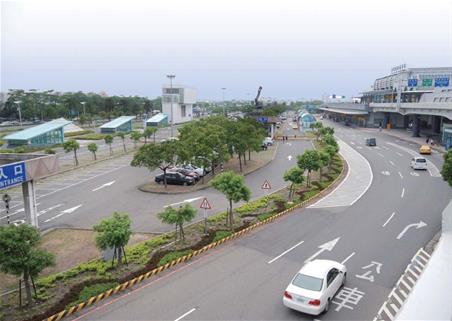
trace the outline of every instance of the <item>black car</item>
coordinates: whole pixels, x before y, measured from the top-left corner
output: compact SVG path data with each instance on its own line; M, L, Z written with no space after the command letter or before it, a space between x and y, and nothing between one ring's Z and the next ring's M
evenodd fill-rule
M167 184L172 185L192 185L196 182L195 181L192 177L186 176L180 173L176 172L167 172L166 174L166 178ZM164 175L163 173L156 176L155 177L155 182L160 184L165 182L164 181Z
M369 146L376 146L376 139L374 138L367 138L366 141L366 145Z
M195 181L195 182L199 181L200 177L196 172L187 169L181 168L175 168L171 169L171 172L175 172L180 173L186 176L193 178Z

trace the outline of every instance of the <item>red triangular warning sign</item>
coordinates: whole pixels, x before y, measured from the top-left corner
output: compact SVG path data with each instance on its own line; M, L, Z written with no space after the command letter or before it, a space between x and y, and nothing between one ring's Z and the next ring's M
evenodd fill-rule
M211 206L207 199L208 198L204 198L200 206L200 208L205 209L211 209Z
M271 189L271 186L269 182L267 181L269 180L265 180L262 186L261 185L261 189Z

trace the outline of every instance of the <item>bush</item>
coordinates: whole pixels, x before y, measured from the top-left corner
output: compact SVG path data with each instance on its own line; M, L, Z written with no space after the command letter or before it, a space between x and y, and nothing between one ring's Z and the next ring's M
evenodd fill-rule
M159 262L157 266L159 267L164 265L177 259L184 256L189 254L193 252L192 250L186 250L184 251L177 251L171 252L165 255Z
M227 216L227 212L222 212L208 217L207 221L210 223L217 224L215 223L221 222L225 222Z
M69 306L73 306L85 301L94 296L96 296L108 290L117 286L119 284L116 282L110 282L108 283L100 283L88 286L85 286L81 292L80 292L78 300L69 304Z
M92 133L90 134L83 135L77 136L73 136L72 139L79 140L102 140L107 136L106 134Z
M215 242L225 238L233 234L232 233L231 231L216 231L215 234L215 238L214 236L213 242Z
M13 151L15 152L13 153L25 153L27 151L25 147L23 146L17 146L19 147L15 147Z
M93 130L82 130L80 131L73 132L67 133L65 133L64 135L65 139L67 137L72 137L84 135L94 133L96 132Z
M54 149L50 148L47 148L43 151L47 154L56 154L56 151Z
M258 215L258 217L257 217L259 221L263 221L270 217L274 215L274 213L272 212L268 212Z
M128 261L136 264L145 265L149 261L151 252L155 249L159 247L168 243L173 240L174 236L170 234L166 234L159 236L133 246L126 248L126 253Z

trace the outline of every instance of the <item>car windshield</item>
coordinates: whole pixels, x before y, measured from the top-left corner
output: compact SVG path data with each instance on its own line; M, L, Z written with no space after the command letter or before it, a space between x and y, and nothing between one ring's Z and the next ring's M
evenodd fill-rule
M320 291L322 287L323 281L322 279L317 278L309 276L299 273L294 279L292 283L296 286L305 289L313 291Z
M416 162L421 163L425 163L426 161L426 159L417 159Z

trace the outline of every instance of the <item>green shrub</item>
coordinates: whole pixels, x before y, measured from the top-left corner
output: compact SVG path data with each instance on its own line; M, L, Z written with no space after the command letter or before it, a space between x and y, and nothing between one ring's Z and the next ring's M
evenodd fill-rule
M72 139L79 140L102 140L105 138L106 134L93 133L89 134L76 136L73 136Z
M14 153L25 153L27 151L25 147L23 146L18 146L14 148Z
M55 286L55 281L57 280L56 275L58 274L54 274L46 277L39 278L36 284L39 287L46 288L50 288Z
M213 242L215 242L227 237L233 234L232 233L231 231L216 231L215 234L215 238L214 236Z
M227 216L227 212L222 212L208 217L207 221L210 223L217 224L215 223L223 222L225 221Z
M157 266L159 267L162 266L179 258L189 254L193 252L192 250L188 250L184 251L177 251L171 252L165 255L159 262Z
M168 234L164 234L153 238L149 240L140 243L126 248L126 252L127 258L130 262L142 265L146 264L150 258L150 253L155 249L172 241L174 236Z
M272 212L268 212L261 214L257 216L257 217L259 221L263 221L270 217L274 215L274 213Z
M235 212L242 215L245 214L250 214L255 212L260 209L265 207L268 206L269 197L267 196L263 196L265 197L260 198L257 200L250 202L247 203L235 209Z
M56 151L54 149L50 148L47 148L43 151L47 154L56 154Z
M93 130L82 130L80 131L72 132L68 133L64 133L64 137L71 137L84 135L94 133L96 132Z
M116 282L110 282L106 283L101 283L88 286L85 286L79 295L78 300L68 305L68 307L76 305L87 300L92 297L102 293L108 290L117 286L119 284Z

